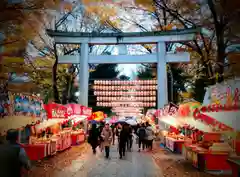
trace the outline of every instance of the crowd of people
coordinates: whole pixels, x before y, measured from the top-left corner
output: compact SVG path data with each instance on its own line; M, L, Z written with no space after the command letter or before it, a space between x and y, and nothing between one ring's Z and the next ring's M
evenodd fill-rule
M105 123L107 124L101 123L98 128L96 123L92 123L89 131L88 142L92 147L93 152L95 155L96 151L96 147L97 149L98 145L101 151L105 150L105 157L109 159L110 147L112 145L114 145L116 140L115 137L117 137L118 146L119 154L120 159L122 159L125 155L126 150L131 151L132 151L132 147L135 136L139 148L138 151L145 150L145 149L152 150L154 137L155 137L155 134L150 124L148 123L143 124L139 124L136 126L132 127L131 125L127 124L123 124L111 125L107 123Z

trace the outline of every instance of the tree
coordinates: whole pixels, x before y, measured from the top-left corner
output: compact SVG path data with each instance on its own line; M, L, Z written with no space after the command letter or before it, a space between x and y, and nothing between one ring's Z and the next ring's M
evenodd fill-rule
M106 24L100 23L98 18L84 9L79 6L82 5L78 3L72 4L67 4L71 6L65 11L64 15L60 15L58 11L57 14L59 15L44 19L45 21L40 22L41 26L40 30L35 29L35 37L31 41L31 45L49 61L48 65L51 70L48 76L48 80L49 82L51 77L52 84L48 82L48 86L52 86L52 89L47 89L48 91L50 90L51 94L46 94L53 97L53 101L59 103L76 102L76 98L74 95L74 91L76 89L73 84L78 72L76 65L58 65L58 56L63 55L69 55L81 52L80 51L80 45L71 44L65 45L55 44L53 40L49 38L46 34L46 29L51 29L65 31L96 32L102 32L106 30L110 30L113 29ZM90 46L90 53L99 53L99 50L94 50L97 48L94 46ZM100 54L106 51L107 47L102 50L100 50ZM75 26L68 24L74 22ZM41 77L38 73L38 78L42 78ZM89 68L92 68L91 64ZM34 29L34 26L31 27ZM68 71L73 70L70 72Z
M27 44L29 39L33 37L35 33L35 29L38 29L40 23L36 23L36 20L40 21L46 17L46 13L47 9L50 10L54 10L58 8L60 1L52 0L35 0L37 1L27 0L23 1L23 0L14 1L14 2L8 0L4 0L0 2L0 30L4 37L4 40L0 42L0 46L6 46L9 52L17 50L21 48L22 50ZM34 24L34 30L28 24L30 23Z
M90 73L89 88L89 107L92 107L93 111L102 111L107 114L111 113L111 108L103 107L96 106L96 100L97 100L95 95L94 94L93 86L94 80L110 80L117 79L118 74L119 76L119 72L117 69L117 64L100 64L96 66L95 71L94 71Z
M239 2L235 1L234 0L233 4L227 1L222 0L218 1L209 0L205 1L196 0L185 0L175 1L157 0L141 1L139 0L135 2L144 6L144 11L146 11L158 22L156 28L162 30L166 30L166 25L174 24L175 27L184 29L189 28L195 28L200 27L208 30L210 35L206 35L206 32L201 32L196 40L183 44L190 50L198 53L202 64L204 67L204 71L207 77L208 78L212 78L212 81L215 81L215 73L219 73L222 75L225 62L225 58L227 54L225 50L227 46L236 40L236 34L239 34L239 30L238 25L236 20L239 18L239 11L240 7ZM223 79L222 76L220 82Z
M125 75L120 75L118 78L121 80L130 80L130 77Z

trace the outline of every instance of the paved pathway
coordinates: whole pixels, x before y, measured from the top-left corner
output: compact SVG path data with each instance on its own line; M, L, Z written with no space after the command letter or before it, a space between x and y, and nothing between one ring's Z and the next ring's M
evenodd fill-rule
M162 177L159 167L155 163L150 153L141 152L141 153L137 152L137 148L135 146L132 152L127 152L125 159L119 159L117 148L116 146L111 146L110 159L105 159L103 153L99 152L94 156L91 151L89 146L87 146L87 152L71 160L69 164L67 163L61 167L56 164L54 169L49 168L46 173L42 173L41 177L83 177ZM31 175L37 177L34 171ZM69 156L71 156L71 150L69 150Z

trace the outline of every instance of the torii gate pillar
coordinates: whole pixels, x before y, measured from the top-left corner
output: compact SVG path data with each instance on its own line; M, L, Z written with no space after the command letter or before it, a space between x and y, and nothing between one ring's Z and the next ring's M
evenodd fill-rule
M80 65L79 70L80 68L79 77L79 96L78 100L79 104L83 105L87 107L88 107L88 100L89 82L89 63L89 44L87 43L81 43L80 46L81 51L78 57L79 59L79 63Z

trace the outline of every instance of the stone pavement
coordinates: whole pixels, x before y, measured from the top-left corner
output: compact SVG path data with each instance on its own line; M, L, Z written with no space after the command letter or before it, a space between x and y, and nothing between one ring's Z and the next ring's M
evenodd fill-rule
M41 170L41 167L36 170L37 168L33 169L29 176L40 177L85 177L162 177L161 171L159 167L155 163L152 157L151 153L137 152L137 148L135 144L132 152L127 152L125 159L119 159L117 146L112 146L110 151L110 159L104 159L104 153L98 151L96 155L92 155L91 149L89 145L85 145L84 153L78 155L74 158L70 158L72 149L69 150L69 156L70 157L66 156L66 164L63 162L58 162L64 160L59 158L57 162L54 162L54 158L58 158L57 157L60 153L51 159L55 164L51 164L49 169L44 168ZM41 171L42 175L37 173ZM45 171L44 174L42 171Z

